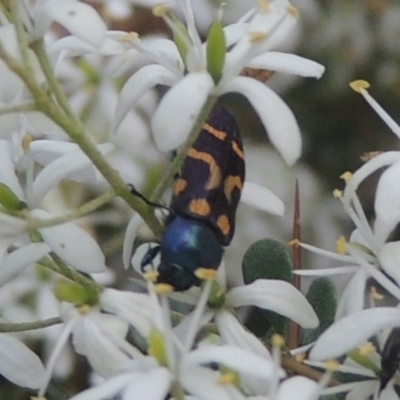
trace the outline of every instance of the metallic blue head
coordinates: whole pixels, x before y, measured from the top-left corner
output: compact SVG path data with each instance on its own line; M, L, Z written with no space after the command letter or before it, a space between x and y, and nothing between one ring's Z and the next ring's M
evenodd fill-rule
M221 261L223 253L223 249L217 236L212 229L204 222L178 215L173 217L167 226L162 238L160 246L158 250L150 249L143 259L142 266L149 264L159 251L161 258L161 262L157 270L159 274L158 282L167 283L173 286L176 290L181 291L189 289L192 286L201 284L199 280L194 273L199 268L217 269Z

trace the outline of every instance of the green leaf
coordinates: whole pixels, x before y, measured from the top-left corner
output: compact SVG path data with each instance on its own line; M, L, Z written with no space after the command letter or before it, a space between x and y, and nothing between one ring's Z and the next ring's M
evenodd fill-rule
M303 345L308 344L314 341L333 323L337 306L337 296L336 289L333 283L329 278L323 277L317 279L312 283L306 296L309 302L313 307L319 319L320 324L317 328L313 329L304 330L303 337Z
M225 33L224 35L223 27L220 21L216 19L212 25L208 33L207 44L207 68L215 83L218 83L221 78L225 60L226 50L227 52L226 44Z
M247 284L251 283L258 279L278 279L293 283L293 276L292 272L293 268L293 262L287 246L273 239L261 239L250 246L243 259L242 267L244 282Z
M247 285L258 279L278 279L293 283L293 277L292 272L293 268L293 264L290 253L287 246L273 239L261 239L250 246L243 259L242 268L244 281ZM287 321L283 316L271 311L261 310L254 307L250 312L246 324L249 330L253 332L256 336L263 337L272 329L273 333L278 333L282 335L287 331L286 327Z
M26 207L26 204L19 199L16 194L12 191L10 187L3 183L0 183L0 204L7 210L13 211L17 211L21 210Z

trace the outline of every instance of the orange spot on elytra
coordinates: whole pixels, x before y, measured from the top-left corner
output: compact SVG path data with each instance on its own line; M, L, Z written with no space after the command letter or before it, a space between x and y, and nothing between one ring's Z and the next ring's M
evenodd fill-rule
M232 141L232 148L235 153L242 159L244 159L244 154L243 149L236 143L238 142Z
M210 175L205 185L205 189L210 190L219 187L221 182L221 171L214 158L208 153L204 152L200 152L191 147L188 153L189 157L202 161L209 165Z
M189 204L189 210L194 213L203 216L207 216L210 214L211 210L209 203L204 199L194 199L196 200L192 200Z
M221 231L224 235L228 235L231 229L230 223L228 218L227 215L223 214L218 217L217 224Z
M184 191L187 186L187 181L181 178L176 181L174 189L174 195L178 195L183 191Z
M235 188L239 189L241 191L243 187L243 183L241 177L239 176L235 176L229 175L226 179L224 183L224 192L227 199L230 204L232 200L232 193Z
M224 140L226 139L227 133L223 131L217 129L210 125L206 123L205 123L203 128L209 133L211 134L218 139L223 141Z

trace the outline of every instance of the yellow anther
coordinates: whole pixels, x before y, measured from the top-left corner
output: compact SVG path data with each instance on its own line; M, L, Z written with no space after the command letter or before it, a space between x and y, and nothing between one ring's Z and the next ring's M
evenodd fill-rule
M86 315L90 313L92 309L93 308L89 305L85 304L81 306L78 308L78 312L79 311L81 315Z
M208 281L212 280L216 280L217 276L217 271L213 269L207 268L199 268L195 270L195 275L198 279Z
M343 191L342 191L338 189L334 189L333 191L333 195L335 198L339 198L340 199L343 195Z
M159 272L157 271L148 271L143 274L144 279L149 282L156 282L159 276Z
M372 152L367 152L362 154L360 157L360 159L364 162L366 162L372 159L381 154L382 154L382 151L370 151Z
M364 80L357 80L355 81L354 81L349 84L352 89L357 92L360 93L365 90L369 88L370 88L370 83Z
M298 239L294 239L289 242L288 243L289 246L294 246L292 247L298 246L300 245L300 241Z
M129 43L134 41L139 38L139 34L136 32L130 32L120 39L121 42L124 43Z
M29 151L31 143L32 143L33 139L32 135L28 134L24 135L24 136L22 140L22 148L25 154L26 153Z
M328 360L324 365L324 366L327 371L334 372L339 370L340 364L335 360Z
M283 348L285 345L285 340L282 336L278 334L274 334L271 339L272 345L276 347Z
M347 171L348 172L344 172L341 176L340 174L340 178L344 180L346 182L350 181L353 175L351 172Z
M230 385L234 384L237 378L235 373L231 372L226 372L221 374L218 380L218 383L224 385Z
M296 19L299 19L300 14L298 9L297 8L293 6L289 6L288 11L290 15Z
M268 36L269 35L265 32L253 32L251 33L250 34L250 40L252 44L257 44L263 42Z
M164 283L160 283L155 285L155 292L159 295L167 295L173 292L174 292L174 288L172 285Z
M46 400L46 398L41 396L42 397L31 396L30 399L33 400Z
M336 248L337 252L341 255L345 255L347 252L348 243L345 237L341 236L336 242Z
M376 347L370 342L366 342L366 343L362 345L359 349L359 354L367 357L376 352Z
M301 354L297 354L295 357L295 360L300 363L304 363L303 362L306 358L306 357L305 353L299 353Z
M156 5L152 10L153 15L157 17L163 17L167 14L168 10L168 8L166 4L164 3L162 4Z
M259 5L262 9L266 11L270 11L270 5L268 1L266 0L258 0Z
M370 293L373 299L378 300L383 300L384 298L384 297L381 293L380 294L377 290L375 286L372 286L370 290Z

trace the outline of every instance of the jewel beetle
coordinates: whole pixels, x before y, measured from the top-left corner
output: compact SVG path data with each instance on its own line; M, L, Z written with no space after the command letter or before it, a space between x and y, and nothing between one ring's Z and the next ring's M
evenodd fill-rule
M157 256L160 255L160 263L157 269L159 273L157 283L169 283L178 291L186 290L193 286L197 286L201 283L194 273L199 268L208 268L216 270L220 264L225 246L231 242L235 228L235 217L244 182L245 172L245 165L242 141L238 126L232 114L223 106L219 105L214 108L193 146L189 151L176 178L169 209L170 213L166 220L165 227L159 246L149 249L141 261L142 272L148 265L152 265Z

